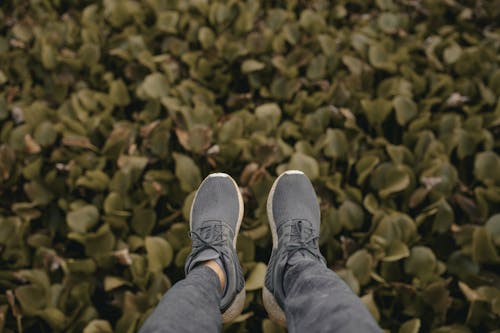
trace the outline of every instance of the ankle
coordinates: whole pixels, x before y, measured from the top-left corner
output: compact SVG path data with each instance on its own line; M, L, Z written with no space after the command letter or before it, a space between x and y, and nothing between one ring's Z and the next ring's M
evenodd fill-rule
M202 262L201 265L206 266L213 270L217 275L219 279L221 287L221 290L224 291L226 282L226 278L225 273L222 267L214 260L207 260L209 261Z

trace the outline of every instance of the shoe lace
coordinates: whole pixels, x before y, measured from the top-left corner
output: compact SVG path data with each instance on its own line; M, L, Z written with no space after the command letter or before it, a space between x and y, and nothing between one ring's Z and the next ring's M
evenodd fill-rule
M210 222L195 231L190 231L189 236L192 241L192 250L190 257L195 258L201 252L207 249L213 249L218 254L220 258L224 257L231 257L230 250L227 245L229 241L232 242L234 235L234 230L221 221L215 221L211 220ZM236 275L241 278L237 278L238 290L243 288L245 282L241 265L237 264L236 267ZM226 285L226 291L227 289L227 283Z
M314 229L309 225L307 224L305 220L299 220L292 223L285 224L290 227L289 236L290 234L290 240L287 245L286 249L288 253L288 258L290 258L296 253L300 251L304 250L309 253L313 256L319 258L320 255L318 249L317 242L319 238L319 235L315 235Z
M190 231L189 236L192 241L192 256L194 257L201 252L209 248L214 250L220 255L224 254L224 246L232 235L232 229L220 221L216 221L220 223L212 223L215 221L209 221L211 222L201 227L196 231Z

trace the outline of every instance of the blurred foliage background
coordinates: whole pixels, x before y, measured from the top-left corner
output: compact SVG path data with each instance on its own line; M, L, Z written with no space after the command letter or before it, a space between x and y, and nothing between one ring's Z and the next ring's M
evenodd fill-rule
M499 256L500 238L500 1L496 0L309 0L265 1L155 0L1 0L0 14L0 332L135 332L168 288L183 277L183 264L191 245L188 236L188 209L201 178L214 171L228 172L238 181L245 196L246 212L237 248L247 277L247 302L243 316L224 329L231 332L282 332L267 319L260 292L271 243L265 212L266 195L275 177L286 168L302 169L313 181L321 201L322 217L321 248L330 265L362 299L386 332L499 332L500 300Z

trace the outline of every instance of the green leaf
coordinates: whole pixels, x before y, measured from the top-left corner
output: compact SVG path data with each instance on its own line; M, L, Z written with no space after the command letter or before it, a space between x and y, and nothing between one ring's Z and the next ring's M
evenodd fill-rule
M108 321L99 319L95 319L88 323L83 330L83 333L113 333L113 329Z
M163 32L170 33L176 33L177 31L177 27L179 20L180 16L178 12L174 11L163 11L159 13L158 12L157 17L156 26L158 30Z
M380 14L377 20L378 27L384 32L388 34L393 34L397 32L399 28L399 18L395 14L388 12Z
M299 170L303 172L312 180L314 180L319 177L319 165L315 159L302 153L298 152L293 154L288 165L288 169L293 170Z
M377 69L386 70L384 71L392 72L396 71L396 64L392 60L390 56L387 52L386 48L380 44L374 44L369 47L368 58L371 65Z
M131 103L130 102L131 100L128 91L127 87L123 81L124 80L115 80L110 83L110 91L109 89L110 100L114 105L121 106L121 107L126 106Z
M380 321L380 312L376 303L373 297L373 293L369 293L360 298L364 304L368 309L371 314L376 321Z
M410 178L408 174L399 166L394 165L391 163L383 163L375 169L371 178L371 186L379 191L379 195L383 198L387 197L392 194L405 190L409 186L410 182Z
M264 319L262 322L262 332L265 333L283 333L285 332L285 328L274 322L269 319Z
M335 52L335 39L334 39L328 35L324 34L320 34L318 37L318 40L320 44L323 53L328 56L332 56Z
M373 264L373 260L371 255L369 254L367 250L363 249L357 251L349 257L346 263L346 267L350 269L356 277L360 284L363 285L367 284L371 278L371 272Z
M396 114L396 119L399 124L403 126L415 117L418 113L417 106L413 100L407 97L403 96L396 96L393 100L393 104Z
M486 229L492 237L493 241L497 247L500 247L500 214L496 214L492 216L486 221L485 226Z
M264 123L267 132L277 128L281 118L281 110L277 103L269 103L258 106L255 110L255 115L260 121Z
M497 154L491 151L488 151L477 154L474 163L474 174L476 178L486 183L488 183L500 180L500 174L497 172L492 172L492 170L499 170L500 166L500 159Z
M393 10L397 8L394 3L393 0L377 0L375 1L377 6L378 7L382 10Z
M47 299L46 290L40 285L31 284L29 285L21 286L15 289L15 295L23 311L26 315L30 315L32 316L47 305Z
M409 320L402 324L400 328L399 329L398 333L418 333L420 329L421 325L421 320L417 318L415 318L410 320Z
M459 324L454 324L452 325L440 327L438 329L432 330L432 333L472 333L472 332L467 326Z
M452 208L445 199L441 199L435 206L437 209L433 224L433 230L439 232L443 233L449 231L450 228L455 220L455 216Z
M325 142L324 152L325 156L330 157L336 159L345 159L348 152L348 142L346 136L344 132L338 129L328 129L326 133Z
M370 175L374 169L380 161L380 159L376 156L370 155L366 155L368 156L363 156L357 161L356 166L356 171L358 175L357 182L358 185L360 185L364 183L364 182Z
M84 176L77 178L76 185L90 189L96 191L104 191L108 186L109 182L109 178L107 174L100 170L87 170Z
M84 43L80 48L78 52L78 56L82 63L89 66L97 64L99 62L101 54L100 49L97 45L89 43Z
M200 154L206 151L210 147L212 138L212 131L209 127L202 125L195 125L189 129L188 136L188 146L190 150L196 153Z
M259 262L255 265L255 266L250 273L249 277L247 278L245 286L245 290L252 291L260 289L264 286L264 282L267 268L267 265L263 263Z
M42 43L41 48L41 61L44 67L49 70L54 69L57 65L57 53L55 48L51 45L45 42L46 43Z
M404 268L406 273L419 277L424 277L434 272L437 265L437 261L435 256L431 249L427 247L423 246L416 246L411 249L409 257L405 261Z
M452 253L448 259L447 264L447 271L451 274L457 275L462 280L466 279L479 273L480 268L478 263L471 258L471 256L461 252L462 251L457 251Z
M367 118L369 122L372 126L378 126L383 123L392 110L392 104L390 101L383 99L379 99L371 100L363 99L361 101L361 105Z
M95 206L91 205L85 205L73 211L68 213L66 220L68 225L72 230L80 233L84 233L91 229L98 223L99 219L99 211Z
M360 205L350 200L345 200L339 208L338 212L340 221L344 227L348 230L358 230L362 227L364 222L365 216L363 209Z
M397 240L394 240L389 246L389 248L387 249L385 257L382 260L386 262L398 261L399 260L407 257L411 254L406 244L401 241Z
M215 37L216 37L213 31L208 27L201 27L198 32L198 39L204 49L205 49L209 48L213 46L215 41Z
M68 319L65 315L61 310L54 307L47 307L41 311L37 311L37 315L50 325L52 329L57 330L63 330L66 325L67 325Z
M336 272L350 288L356 295L359 295L360 290L360 286L359 283L354 274L351 270L347 269L343 270L341 270Z
M179 179L180 185L182 190L186 192L191 192L196 189L201 182L201 175L200 171L198 167L191 158L185 155L177 153L173 153L173 157L175 161L175 176Z
M143 236L149 235L153 229L155 225L156 221L156 213L153 209L147 208L136 208L133 213L131 223L132 228L138 235Z
M500 261L500 257L499 257L494 245L493 240L491 235L487 229L482 227L479 227L474 230L472 241L472 255L475 261L482 263L496 263Z
M46 147L50 146L55 143L55 142L57 138L57 132L54 126L51 122L47 121L44 121L36 127L34 134L34 138L36 142L40 144L41 146Z
M94 233L89 233L85 234L84 239L85 251L87 255L92 257L97 258L108 255L114 249L115 245L115 237L111 231L109 224L105 223Z
M167 96L169 91L169 84L166 76L160 73L154 73L145 77L144 81L140 84L137 90L138 96L143 99L158 99L162 97Z
M488 85L492 92L498 96L499 94L500 96L500 69L497 69L490 77Z
M256 60L252 59L247 59L249 60L246 60L242 63L241 68L242 73L247 74L252 72L259 71L265 68L265 64Z
M317 33L325 29L326 25L325 19L318 13L309 9L305 9L307 10L302 11L300 15L299 21L302 28L310 33Z
M106 276L104 280L104 290L107 292L114 289L118 288L125 285L129 285L129 282L128 284L127 280L117 277L113 276Z
M46 205L51 202L54 196L52 192L47 188L47 186L37 181L32 181L24 185L24 190L27 195L31 201L35 205Z
M1 85L7 82L8 81L8 77L6 75L1 69L0 71L0 85Z
M95 261L91 259L84 259L80 260L76 259L68 259L66 262L69 271L73 273L80 274L94 274L97 268Z
M444 50L443 55L444 59L447 64L452 64L456 62L460 57L462 53L462 49L458 44L454 43L448 47Z
M322 79L325 75L326 67L326 58L322 55L317 55L319 56L313 58L309 64L307 68L306 75L307 78L311 80L318 80Z
M145 237L145 245L147 253L148 265L148 270L151 272L161 272L165 268L169 266L173 259L173 250L170 244L164 239L160 237Z

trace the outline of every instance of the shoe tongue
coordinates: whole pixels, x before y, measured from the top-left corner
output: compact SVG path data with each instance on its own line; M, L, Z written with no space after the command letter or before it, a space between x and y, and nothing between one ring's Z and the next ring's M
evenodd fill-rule
M310 260L314 261L315 260L310 253L304 250L300 250L296 252L287 260L287 264L291 266L295 265L300 262L304 262L304 260Z
M198 263L210 260L215 260L219 258L221 256L216 251L210 248L209 248L202 251L196 256L191 263L191 267L195 267Z
M291 233L292 241L302 242L308 239L313 235L313 231L311 227L311 223L306 220L300 220L291 226ZM305 260L315 260L314 256L311 253L304 249L300 249L293 254L289 259L288 257L287 265L294 265Z
M311 227L311 223L305 220L301 220L291 225L291 235L293 240L305 240L312 236L313 232L312 228Z

